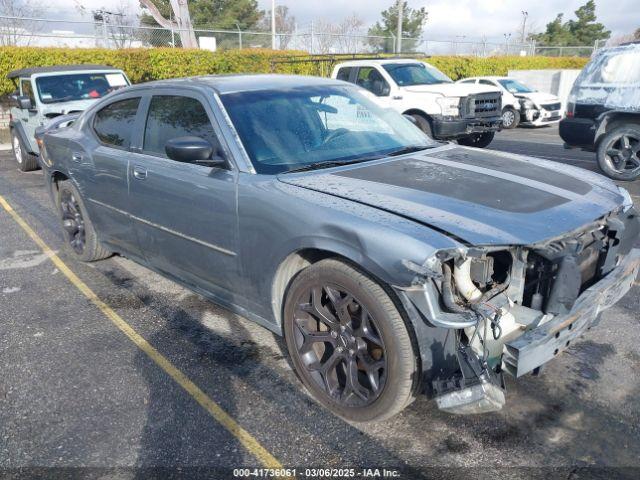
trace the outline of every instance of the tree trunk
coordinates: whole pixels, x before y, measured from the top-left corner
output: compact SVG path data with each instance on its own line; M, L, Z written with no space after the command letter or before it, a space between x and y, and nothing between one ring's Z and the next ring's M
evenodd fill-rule
M176 22L164 18L152 0L140 0L140 2L149 12L158 24L166 29L177 30L180 37L183 48L198 48L198 45L189 14L187 0L170 0Z

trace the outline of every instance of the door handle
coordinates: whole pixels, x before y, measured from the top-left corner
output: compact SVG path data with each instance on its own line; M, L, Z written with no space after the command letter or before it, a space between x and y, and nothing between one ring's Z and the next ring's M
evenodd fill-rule
M147 178L147 171L145 168L138 166L134 166L133 169L133 175L136 179L143 180Z
M80 153L73 153L72 156L72 161L78 163L82 162L83 158L83 155Z

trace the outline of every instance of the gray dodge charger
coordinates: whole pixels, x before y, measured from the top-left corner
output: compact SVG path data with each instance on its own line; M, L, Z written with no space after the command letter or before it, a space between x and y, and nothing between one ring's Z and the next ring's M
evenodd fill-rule
M619 300L632 286L640 265L640 250L634 248L640 224L629 193L602 176L553 162L433 141L400 114L376 106L356 85L313 77L246 75L201 77L148 83L121 89L94 103L69 127L44 132L42 158L46 180L59 215L69 251L82 261L96 261L117 252L284 336L293 366L316 401L344 419L363 422L384 419L401 411L420 393L435 399L439 408L456 414L499 410L505 403L504 375L540 374L541 367L597 323L601 312Z

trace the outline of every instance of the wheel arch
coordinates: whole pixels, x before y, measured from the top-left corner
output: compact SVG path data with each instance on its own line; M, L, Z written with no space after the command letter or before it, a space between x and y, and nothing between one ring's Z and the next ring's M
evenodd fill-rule
M612 110L601 115L598 119L599 121L595 136L594 147L597 149L601 141L608 132L624 123L631 123L640 125L640 113L629 112L627 111Z
M414 108L412 108L403 112L403 115L419 115L425 118L430 124L431 125L433 124L433 120L431 116L423 110Z
M360 270L374 279L385 289L391 291L389 279L384 279L385 275L383 269L373 261L361 255L356 254L348 248L343 248L334 246L324 245L322 246L304 247L290 253L279 263L271 283L271 299L274 316L279 326L282 327L282 315L286 294L292 281L299 272L311 265L325 259L332 258L341 260Z
M294 278L303 270L313 264L326 259L335 259L340 260L368 276L380 286L389 296L406 324L414 349L417 354L417 369L418 375L414 379L413 390L416 394L422 388L422 374L424 353L429 348L424 339L418 339L418 332L424 333L424 329L415 324L420 321L419 315L411 315L409 311L412 308L401 299L389 281L384 279L384 274L378 274L348 256L331 249L312 247L301 249L291 253L279 264L272 282L272 299L273 313L284 336L284 330L283 313L286 294ZM374 266L373 270L378 270Z

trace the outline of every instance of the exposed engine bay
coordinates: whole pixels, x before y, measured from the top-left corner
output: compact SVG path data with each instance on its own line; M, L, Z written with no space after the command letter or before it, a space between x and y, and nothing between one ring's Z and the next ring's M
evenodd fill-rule
M455 329L459 372L449 378L432 380L432 387L440 408L455 413L477 413L499 409L505 403L503 373L518 377L530 373L537 374L545 363L569 345L574 338L596 323L600 311L616 302L630 287L637 273L640 254L631 248L640 231L637 213L632 208L611 215L566 236L530 246L496 247L473 247L462 250L440 251L423 265L404 264L417 273L416 284L405 291L427 322L435 326Z

